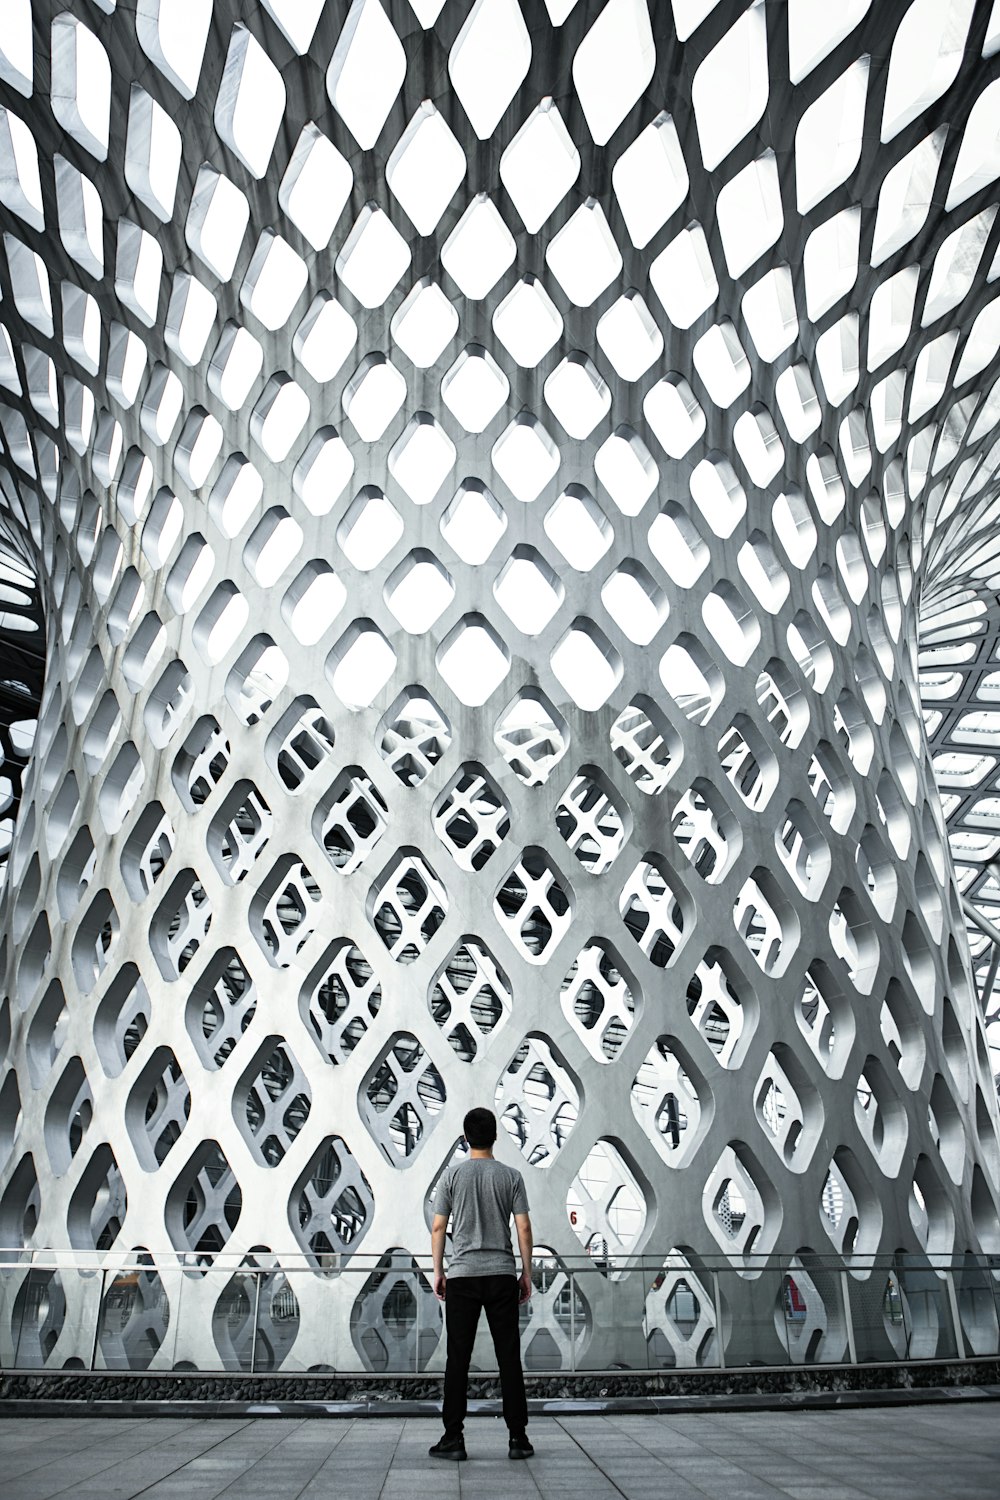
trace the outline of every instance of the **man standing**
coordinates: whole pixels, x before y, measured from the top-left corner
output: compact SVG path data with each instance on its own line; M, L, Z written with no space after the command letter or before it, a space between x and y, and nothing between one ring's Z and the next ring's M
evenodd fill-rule
M444 1435L429 1451L431 1456L451 1460L466 1460L463 1430L467 1406L467 1377L481 1308L485 1310L498 1363L510 1459L527 1459L534 1451L526 1435L527 1409L521 1364L518 1308L531 1296L532 1235L525 1187L521 1173L493 1159L498 1121L487 1108L474 1108L463 1119L469 1158L448 1167L438 1184L432 1230L434 1294L445 1303L447 1351L443 1406ZM510 1237L510 1217L516 1225L522 1268L518 1278ZM447 1277L444 1270L445 1237L450 1216L453 1229Z

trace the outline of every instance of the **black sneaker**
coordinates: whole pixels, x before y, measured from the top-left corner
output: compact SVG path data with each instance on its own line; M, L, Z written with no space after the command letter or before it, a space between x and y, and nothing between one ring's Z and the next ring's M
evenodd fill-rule
M467 1457L463 1436L450 1436L446 1434L434 1445L429 1448L429 1455L436 1458L455 1461L465 1461Z
M508 1457L513 1460L521 1460L526 1459L534 1455L534 1449L526 1435L527 1434L510 1435L509 1442Z

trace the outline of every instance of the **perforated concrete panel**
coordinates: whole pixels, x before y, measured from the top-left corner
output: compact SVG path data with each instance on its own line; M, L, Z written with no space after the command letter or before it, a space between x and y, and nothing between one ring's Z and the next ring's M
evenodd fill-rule
M1000 19L972 0L751 3L464 0L138 0L6 0L0 36L0 418L5 545L25 575L4 588L8 637L40 588L48 669L4 890L0 1243L90 1251L109 1269L141 1254L151 1267L99 1346L103 1361L317 1367L440 1362L440 1312L412 1258L425 1252L435 1183L457 1148L465 1109L490 1102L503 1118L501 1153L525 1172L538 1240L553 1256L526 1332L568 1365L600 1338L609 1360L698 1363L718 1329L704 1263L766 1254L942 1257L998 1248L996 1100L944 815L965 840L962 883L986 904L995 837L997 505ZM86 1284L55 1274L19 1357L57 1365L90 1354ZM806 1347L846 1350L840 1284L799 1269ZM569 1289L561 1265L585 1251L606 1270ZM638 1253L656 1255L664 1276L628 1272ZM11 1293L3 1338L26 1313ZM199 1274L224 1252L232 1278Z

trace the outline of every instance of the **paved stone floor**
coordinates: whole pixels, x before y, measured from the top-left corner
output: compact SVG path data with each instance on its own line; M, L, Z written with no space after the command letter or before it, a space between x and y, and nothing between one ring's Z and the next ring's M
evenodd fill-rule
M55 1418L0 1421L0 1494L4 1500L114 1500L140 1496L158 1500L320 1500L320 1496L357 1500L480 1500L751 1500L995 1500L1000 1493L1000 1408L994 1403L865 1410L540 1418L531 1423L536 1459L515 1465L506 1458L505 1430L496 1419L472 1419L466 1428L470 1462L450 1465L426 1457L438 1425L429 1419L165 1419Z

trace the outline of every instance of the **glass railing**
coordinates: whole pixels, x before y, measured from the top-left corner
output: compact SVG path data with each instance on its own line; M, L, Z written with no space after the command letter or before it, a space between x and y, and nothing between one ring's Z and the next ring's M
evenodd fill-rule
M522 1355L528 1372L653 1371L959 1359L1000 1353L1000 1256L939 1260L913 1256L843 1259L810 1255L743 1257L739 1263L672 1253L664 1257L537 1257L533 1266L534 1294L521 1311ZM444 1369L443 1309L432 1293L429 1261L398 1250L378 1258L359 1254L297 1263L215 1256L210 1264L170 1253L129 1260L50 1251L0 1253L0 1367L9 1370L113 1370L264 1373L431 1374ZM490 1335L482 1319L473 1357L474 1371L495 1371Z

